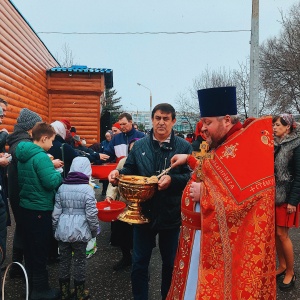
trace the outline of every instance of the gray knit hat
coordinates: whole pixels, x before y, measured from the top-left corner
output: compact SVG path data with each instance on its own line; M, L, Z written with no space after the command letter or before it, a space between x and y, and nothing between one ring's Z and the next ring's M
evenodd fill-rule
M33 128L36 123L42 121L42 118L36 113L26 108L23 108L20 112L18 119L17 117L17 122L18 126L27 131Z

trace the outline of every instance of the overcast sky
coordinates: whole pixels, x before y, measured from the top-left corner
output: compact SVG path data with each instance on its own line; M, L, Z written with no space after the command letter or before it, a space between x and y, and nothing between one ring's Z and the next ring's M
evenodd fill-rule
M238 62L245 62L250 53L250 37L252 0L154 0L150 1L142 0L83 0L13 0L14 4L37 33L49 50L56 57L62 57L62 48L65 43L69 46L73 54L75 64L86 65L92 68L109 68L114 70L114 87L122 99L121 103L125 110L149 110L149 101L150 91L136 84L139 82L152 90L153 99L153 106L162 102L168 102L176 106L175 101L179 94L184 92L193 84L193 79L206 69L217 70L221 68L238 69ZM268 38L278 35L281 29L280 20L280 11L287 12L292 5L299 2L294 0L260 0L260 44ZM228 33L220 32L185 34L92 34L88 35L76 34L63 34L72 32L85 33L164 32L193 32L196 31L237 31ZM41 32L60 32L61 34L51 34Z

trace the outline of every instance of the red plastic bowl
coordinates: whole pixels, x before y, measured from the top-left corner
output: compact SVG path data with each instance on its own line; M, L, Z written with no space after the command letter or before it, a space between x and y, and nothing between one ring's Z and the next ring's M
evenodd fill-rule
M116 169L117 165L117 163L104 163L106 164L98 165L91 165L92 169L92 177L98 179L103 180L107 180L107 178L109 174L112 170Z
M111 222L117 220L118 215L125 209L126 205L125 202L112 200L110 204L108 201L105 201L97 202L96 207L97 205L98 213L98 219L105 222Z

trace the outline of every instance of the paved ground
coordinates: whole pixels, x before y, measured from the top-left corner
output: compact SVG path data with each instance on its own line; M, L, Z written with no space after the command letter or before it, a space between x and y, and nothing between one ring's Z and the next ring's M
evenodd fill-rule
M121 254L118 248L113 247L109 245L110 229L110 223L101 223L102 229L102 233L98 236L97 241L98 250L95 255L88 259L87 274L87 286L93 299L98 300L132 300L130 277L130 268L122 271L116 272L112 270L112 265L120 259ZM294 242L295 252L295 261L296 259L295 270L299 277L295 289L290 292L282 292L278 290L277 297L278 300L300 300L300 229L292 229L291 235ZM160 257L158 249L154 248L153 255L151 262L151 276L149 290L149 300L160 300ZM25 299L21 296L25 291L25 285L22 280L11 280L7 277L5 287L5 300L14 300ZM51 285L58 288L58 264L48 266ZM8 229L8 257L5 264L10 263L13 226ZM101 200L101 196L97 195L97 200ZM97 190L97 194L101 191Z

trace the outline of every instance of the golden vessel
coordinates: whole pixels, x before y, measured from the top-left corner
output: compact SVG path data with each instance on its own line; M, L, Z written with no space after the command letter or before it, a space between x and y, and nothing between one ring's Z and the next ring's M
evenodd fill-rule
M135 224L140 224L149 223L150 220L144 216L141 212L141 208L140 203L152 198L157 189L157 185L158 179L156 176L149 177L130 175L122 175L119 177L119 181L118 185L121 196L125 198L130 203L125 211L121 213L118 217L118 219L124 222Z

